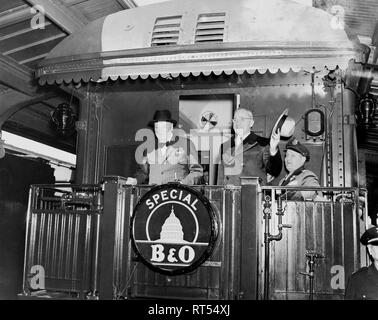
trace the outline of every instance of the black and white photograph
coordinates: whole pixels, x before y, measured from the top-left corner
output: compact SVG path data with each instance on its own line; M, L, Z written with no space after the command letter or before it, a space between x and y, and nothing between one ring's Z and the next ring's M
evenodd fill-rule
M127 306L139 319L231 319L237 312L250 313L241 302L272 309L278 301L301 301L311 308L321 301L350 300L378 300L378 0L0 0L0 300L11 301L13 306L43 302L47 304L70 300L96 307L105 301Z

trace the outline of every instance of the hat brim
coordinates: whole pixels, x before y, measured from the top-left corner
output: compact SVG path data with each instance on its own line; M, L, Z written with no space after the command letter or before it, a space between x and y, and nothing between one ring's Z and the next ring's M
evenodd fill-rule
M378 238L373 238L375 239L370 239L367 243L367 244L374 245L378 245Z
M308 162L310 160L310 156L303 153L294 148L295 147L290 146L286 146L285 151L290 150L294 151L306 158L306 162Z
M277 133L277 130L280 130L280 136L284 138L289 138L293 135L294 131L294 127L289 130L288 129L286 125L285 130L282 129L286 120L290 120L293 121L292 119L288 117L288 109L285 109L281 114L274 125L273 128L272 132L273 132Z
M376 245L378 244L378 240L377 233L374 233L374 231L376 228L376 226L365 231L363 235L361 236L360 240L361 244L366 245L370 244L372 245Z
M281 128L286 119L288 115L288 109L285 109L282 114L281 114L273 127L273 130L276 134L277 132L277 130Z
M148 123L148 126L153 128L155 123L158 122L169 122L173 124L173 126L176 126L177 125L177 121L172 119L161 119L157 120L153 120Z

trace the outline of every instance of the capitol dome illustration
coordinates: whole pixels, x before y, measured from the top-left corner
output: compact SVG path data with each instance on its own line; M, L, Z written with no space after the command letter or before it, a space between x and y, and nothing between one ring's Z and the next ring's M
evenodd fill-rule
M184 235L182 226L180 221L175 215L173 206L172 204L171 212L169 216L165 221L162 227L162 229L160 233L160 237L159 242L179 243L188 242L184 240Z

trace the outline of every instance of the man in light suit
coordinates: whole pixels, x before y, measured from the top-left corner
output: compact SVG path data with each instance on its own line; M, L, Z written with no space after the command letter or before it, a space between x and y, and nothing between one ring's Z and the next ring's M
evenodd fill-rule
M280 129L273 131L270 139L256 135L251 129L254 125L254 121L252 112L244 108L240 108L234 113L233 126L235 134L227 141L221 145L217 184L220 185L240 185L240 177L244 176L259 177L262 184L267 184L267 174L275 177L280 174L282 167L282 162L280 153L278 147L280 140Z
M180 183L191 185L200 183L203 175L203 168L198 162L198 156L194 145L190 140L181 136L175 136L174 129L177 122L171 118L171 114L169 110L156 110L152 121L150 121L149 126L153 127L157 141L157 145L155 144L153 150L147 150L147 154L138 165L138 169L136 175L127 179L127 184L164 184L170 182L182 182Z

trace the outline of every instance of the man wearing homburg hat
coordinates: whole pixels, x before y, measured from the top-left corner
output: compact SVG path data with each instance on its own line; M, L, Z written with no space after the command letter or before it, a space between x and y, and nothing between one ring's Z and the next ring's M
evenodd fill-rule
M154 132L157 140L153 142L153 150L147 150L147 154L138 165L138 169L136 175L127 179L127 184L162 184L175 181L190 185L196 184L200 183L203 173L203 168L198 162L198 157L195 147L191 141L183 137L176 137L174 133L174 126L176 126L176 120L172 119L171 114L169 110L157 110L154 115L153 120L149 122L149 126L154 128Z
M280 173L282 168L282 161L278 145L284 130L283 125L287 123L287 109L283 112L273 129L270 139L257 135L251 130L254 124L253 113L249 110L244 108L240 108L235 111L233 122L233 127L235 134L227 141L221 145L220 152L220 157L217 182L218 185L241 185L240 177L244 176L259 177L263 185L267 183L267 176L277 177ZM291 126L289 131L294 131L295 122L291 119Z
M286 169L289 173L279 182L279 186L311 187L320 187L319 183L318 178L313 172L304 168L305 163L310 160L310 154L308 149L295 138L293 138L287 142L286 149L285 160L284 160ZM289 191L285 193L285 197L289 200L294 200L313 199L316 195L316 191Z
M348 281L345 294L345 299L350 300L378 300L378 227L374 226L365 231L360 240L362 244L367 246L368 254L373 263L368 267L364 267L352 274Z

